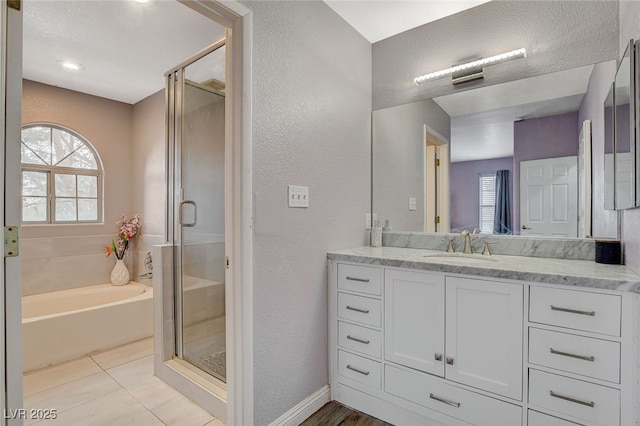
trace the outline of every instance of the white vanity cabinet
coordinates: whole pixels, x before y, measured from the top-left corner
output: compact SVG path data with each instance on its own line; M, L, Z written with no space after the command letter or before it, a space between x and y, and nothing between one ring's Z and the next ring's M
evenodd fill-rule
M457 382L519 400L522 396L522 379L523 289L521 285L491 281L454 277L433 273L386 269L384 283L384 304L385 360L396 363Z
M332 399L396 425L549 426L553 425L614 426L640 426L640 365L637 346L640 342L639 294L630 292L503 279L333 260L329 264L330 328L330 382Z

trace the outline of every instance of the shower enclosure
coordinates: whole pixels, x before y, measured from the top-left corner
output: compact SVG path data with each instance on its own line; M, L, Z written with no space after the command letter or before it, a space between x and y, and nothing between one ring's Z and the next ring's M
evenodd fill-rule
M168 138L168 156L169 185L167 236L172 250L175 339L174 358L180 362L185 362L222 383L226 383L225 288L226 262L225 245L225 41L221 40L167 74Z

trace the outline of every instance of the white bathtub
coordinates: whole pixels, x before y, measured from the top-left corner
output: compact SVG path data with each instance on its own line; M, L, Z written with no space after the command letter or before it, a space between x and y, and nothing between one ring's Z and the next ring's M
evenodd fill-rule
M29 371L76 358L98 351L104 350L150 336L153 332L153 288L137 282L132 282L124 286L115 286L105 284L27 296L22 297L23 329L23 370Z

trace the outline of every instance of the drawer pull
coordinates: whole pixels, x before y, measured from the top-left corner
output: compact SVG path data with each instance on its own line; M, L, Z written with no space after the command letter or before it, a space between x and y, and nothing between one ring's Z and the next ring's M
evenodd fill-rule
M594 407L595 406L595 402L591 401L586 401L574 398L560 394L558 394L551 390L550 392L550 396L553 397L572 402L590 407Z
M347 335L346 337L348 340L352 340L363 344L369 344L370 342L369 340L365 340L350 336L351 335Z
M454 358L450 357L446 357L445 360L446 364L450 365L454 365Z
M354 277L348 276L347 275L346 280L361 282L366 283L370 282L370 279L366 279Z
M350 365L347 365L346 368L353 371L363 375L367 376L371 373L368 371L364 371Z
M553 354L579 359L592 362L596 360L594 356L586 356L569 353L555 350L556 349L550 348L550 353Z
M368 309L363 309L354 307L347 305L346 308L348 310L350 310L362 313L367 314L370 312Z
M461 404L458 402L456 402L440 397L437 396L432 393L430 393L429 397L435 400L446 404L454 407L459 408Z
M596 315L595 311L585 311L577 310L566 308L558 307L551 305L550 306L551 310L564 312L577 314L590 316L594 316Z
M435 353L434 356L435 360L438 361L442 361L443 355L438 353Z

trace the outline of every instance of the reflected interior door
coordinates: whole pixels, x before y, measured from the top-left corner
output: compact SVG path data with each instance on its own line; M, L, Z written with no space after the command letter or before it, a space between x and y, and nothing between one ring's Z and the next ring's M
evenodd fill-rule
M181 338L177 338L178 356L218 379L226 382L225 311L225 97L224 90L225 48L223 44L217 49L183 68L178 74L181 95L180 110L177 116L180 139L177 160L179 171L178 231L180 244L178 248L180 293L180 326Z
M562 237L577 237L578 218L577 199L578 194L577 183L577 157L572 156L539 160L521 161L520 166L520 213L521 235L551 236Z

